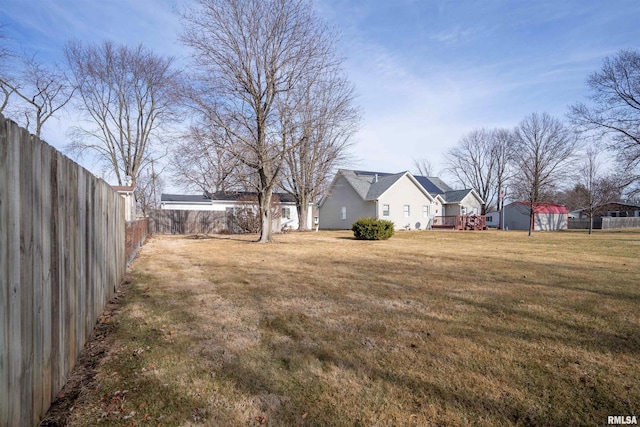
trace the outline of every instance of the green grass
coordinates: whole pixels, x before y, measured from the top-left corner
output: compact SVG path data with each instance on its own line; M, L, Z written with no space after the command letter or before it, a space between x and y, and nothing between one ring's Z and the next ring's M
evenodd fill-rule
M638 415L640 411L640 230L614 232L580 233L535 233L532 238L521 232L400 232L388 241L353 241L350 232L292 233L276 237L277 244L251 244L244 238L191 239L172 236L153 238L131 268L133 284L118 315L111 320L116 326L110 353L102 360L95 389L85 391L75 409L69 425L348 425L604 425L608 415Z

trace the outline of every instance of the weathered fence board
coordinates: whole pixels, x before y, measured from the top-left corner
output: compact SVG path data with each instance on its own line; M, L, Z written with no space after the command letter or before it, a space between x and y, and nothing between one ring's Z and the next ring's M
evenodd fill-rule
M229 229L229 218L225 211L205 211L183 210L156 210L152 212L150 219L150 231L154 234L213 234L222 232Z
M149 233L149 219L145 218L137 221L130 221L126 223L125 242L125 258L127 263L132 262L141 246L143 245Z
M125 231L124 200L105 182L95 177L48 145L0 115L0 426L20 426L37 425L64 383L103 309L125 272Z
M640 228L640 217L597 217L593 219L593 229L611 229L634 228ZM569 218L569 229L589 229L589 218Z
M8 179L8 152L6 139L7 139L6 131L3 129L0 132L0 254L7 254L9 234L8 225L8 189L7 185ZM7 325L9 317L9 308L8 304L10 296L8 282L8 256L0 256L0 325ZM0 367L0 425L7 425L9 414L9 371L4 367ZM5 327L0 327L0 363L7 363L8 359L8 352L9 330ZM6 126L4 123L0 123L3 128Z
M603 217L602 220L602 229L610 229L633 228L640 228L640 217Z
M568 218L568 229L589 229L590 218ZM602 229L602 218L594 218L592 228L595 229Z

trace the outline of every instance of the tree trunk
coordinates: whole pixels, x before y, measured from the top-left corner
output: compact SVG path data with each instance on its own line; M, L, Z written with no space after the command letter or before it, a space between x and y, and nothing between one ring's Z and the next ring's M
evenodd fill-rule
M309 201L307 195L301 195L302 197L296 200L296 207L298 214L298 219L299 223L298 228L299 231L308 231L309 229L307 226L307 220L309 212Z
M263 243L267 243L272 241L271 235L272 233L271 215L271 211L270 207L272 194L270 189L263 189L258 193L259 204L260 224L260 237L258 242Z
M535 215L535 211L533 202L531 202L529 220L530 218L529 225L529 230L528 235L529 237L533 235L532 234L534 227Z

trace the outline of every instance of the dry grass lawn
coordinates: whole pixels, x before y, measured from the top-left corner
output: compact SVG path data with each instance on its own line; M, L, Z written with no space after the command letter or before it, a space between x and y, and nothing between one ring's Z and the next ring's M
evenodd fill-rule
M114 330L109 354L99 362L94 388L83 391L68 421L70 425L190 426L303 425L315 426L458 425L605 425L608 415L640 415L640 230L619 232L536 233L531 239L523 232L400 232L388 241L369 242L353 240L350 232L292 233L276 237L277 243L265 245L250 243L251 237L218 236L207 240L181 236L155 236L143 248L131 271L132 284L117 315L111 318Z

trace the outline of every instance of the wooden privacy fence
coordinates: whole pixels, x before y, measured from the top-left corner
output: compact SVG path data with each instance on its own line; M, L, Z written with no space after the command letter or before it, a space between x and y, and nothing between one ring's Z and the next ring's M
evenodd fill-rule
M633 228L640 228L640 217L602 217L602 229L610 229Z
M588 218L568 218L568 229L589 229L590 219ZM602 229L602 218L593 218L592 229Z
M598 217L593 219L593 229L612 229L635 228L640 228L640 217ZM568 223L569 229L589 229L589 218L569 218Z
M35 426L46 412L58 391L62 388L98 318L125 274L124 238L125 234L124 199L110 187L45 143L0 115L0 426Z
M153 234L214 234L233 229L233 224L228 223L233 220L232 215L228 215L223 211L206 211L184 210L156 210L152 212L150 219L150 232Z
M148 217L140 220L126 222L125 241L125 258L127 264L131 263L135 257L138 251L144 243L149 233L149 222Z

